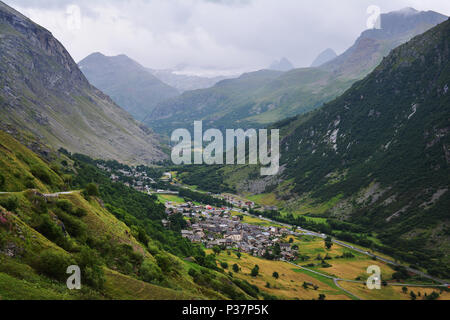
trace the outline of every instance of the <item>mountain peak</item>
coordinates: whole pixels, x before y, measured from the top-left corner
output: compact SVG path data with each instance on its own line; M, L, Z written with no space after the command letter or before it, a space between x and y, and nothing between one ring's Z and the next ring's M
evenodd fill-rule
M270 70L283 71L289 71L293 69L295 69L294 68L293 64L286 58L284 57L279 60L275 60L270 66L269 68Z
M79 62L79 67L90 82L95 86L107 94L120 106L137 119L143 120L149 113L155 104L167 99L177 96L180 93L174 88L161 81L148 70L131 58L124 54L113 56L106 56L101 53L94 53Z
M335 51L333 49L329 48L319 54L316 59L315 59L311 65L311 67L318 67L332 60L337 57L337 55Z
M391 12L393 14L410 15L412 15L420 13L421 12L411 7L406 7L399 10Z

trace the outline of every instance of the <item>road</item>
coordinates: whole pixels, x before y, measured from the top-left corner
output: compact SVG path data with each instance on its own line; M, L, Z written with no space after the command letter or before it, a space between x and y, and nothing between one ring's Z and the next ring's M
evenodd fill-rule
M66 192L61 192L46 194L41 194L45 197L58 197L60 195L67 195L72 194L78 191L64 191ZM13 194L16 192L0 192L0 194Z

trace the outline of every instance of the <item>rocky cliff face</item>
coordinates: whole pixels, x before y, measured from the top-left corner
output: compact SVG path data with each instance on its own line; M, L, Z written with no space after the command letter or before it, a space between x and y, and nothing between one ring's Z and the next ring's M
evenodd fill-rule
M73 152L77 152L100 158L115 159L129 163L147 163L165 158L154 135L150 132L140 128L140 124L133 120L131 116L114 103L111 99L89 83L64 47L46 30L0 1L0 127L4 129L8 127L22 132L31 133L35 139L48 144L55 148L64 147Z

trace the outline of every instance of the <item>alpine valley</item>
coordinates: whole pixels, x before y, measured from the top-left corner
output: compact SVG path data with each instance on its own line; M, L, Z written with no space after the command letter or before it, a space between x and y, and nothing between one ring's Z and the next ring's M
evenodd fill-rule
M219 76L211 78L185 74L178 69L149 68L123 54L115 57L93 52L77 64L59 41L50 32L0 0L0 300L186 300L184 314L214 316L225 311L207 304L200 308L191 300L450 300L450 196L450 19L440 13L409 8L381 15L381 29L365 30L351 47L339 56L331 48L322 52L309 68L296 68L286 57L274 62L268 69L246 73L234 78ZM261 165L173 165L166 135L176 128L186 128L202 119L205 128L280 129L280 170L275 176L260 176ZM79 285L71 291L68 270L75 265L80 271ZM381 273L375 278L380 290L370 290L373 266ZM264 315L266 303L251 307Z

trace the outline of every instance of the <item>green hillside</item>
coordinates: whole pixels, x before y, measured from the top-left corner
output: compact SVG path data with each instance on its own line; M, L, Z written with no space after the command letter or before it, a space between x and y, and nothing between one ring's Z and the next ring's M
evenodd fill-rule
M252 297L237 286L229 275L217 268L214 256L205 254L202 248L182 238L180 233L162 228L161 219L166 217L164 208L155 198L118 184L110 183L108 176L91 164L86 156L72 156L68 153L54 154L54 161L52 165L40 158L6 133L0 132L0 299L186 299L248 299ZM66 286L66 268L70 265L79 265L82 273L82 289L70 291ZM192 268L206 275L202 278L190 276ZM103 182L100 186L100 191L92 184L87 184L83 181ZM75 190L60 194L55 193L66 189Z

